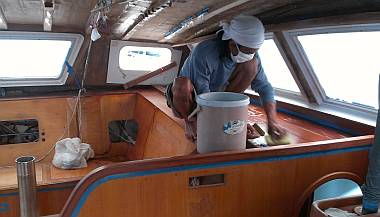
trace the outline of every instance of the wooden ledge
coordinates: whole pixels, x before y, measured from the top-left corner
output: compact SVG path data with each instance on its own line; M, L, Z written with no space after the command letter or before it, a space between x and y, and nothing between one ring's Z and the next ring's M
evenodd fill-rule
M90 172L95 169L102 166L113 164L114 162L109 161L105 160L89 160L87 168L69 170L65 170L54 167L51 163L36 163L36 174L37 186L44 186L52 184L57 184L78 181ZM15 166L8 166L6 167L0 167L0 173L2 178L0 180L0 190L13 190L18 188L17 183L17 174Z

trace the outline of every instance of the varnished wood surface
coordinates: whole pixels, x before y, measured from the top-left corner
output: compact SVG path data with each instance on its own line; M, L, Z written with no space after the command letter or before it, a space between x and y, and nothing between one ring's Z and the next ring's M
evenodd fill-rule
M293 143L302 143L320 141L334 139L345 138L349 137L348 135L334 131L334 130L315 124L308 121L293 117L282 113L278 113L279 124L287 131ZM266 115L264 111L261 107L250 105L249 108L249 121L251 124L256 123L263 129L267 132L267 122Z
M105 159L100 159L96 160L89 160L87 168L71 170L65 170L59 169L48 163L36 163L36 176L38 192L37 194L38 200L38 205L41 215L57 214L61 211L65 202L74 188L77 182L91 171L101 166L115 163L106 159ZM0 203L7 204L8 211L0 212L0 217L19 217L19 199L17 195L17 175L15 167L0 167Z
M134 114L136 102L136 94L125 94L121 96L119 95L97 96L85 97L81 100L82 102L82 111L81 115L82 117L80 130L82 141L91 144L96 154L104 154L111 149L111 144L109 136L109 132L108 127L110 122L118 120L130 120L134 118Z
M69 182L71 183L56 184L52 184L48 186L39 186L37 189L37 197L39 210L41 216L56 214L63 208L65 202L69 196L75 186L76 182ZM0 217L19 217L20 213L18 192L15 190L9 190L7 191L0 191L0 202L2 205L3 210L0 213ZM6 207L6 209L3 208Z
M76 120L74 117L70 126L67 126L71 118L75 100L71 98L57 98L55 99L43 99L35 100L31 99L4 101L0 101L0 120L3 121L16 120L33 119L37 119L39 128L40 138L37 142L7 145L0 145L0 166L9 166L13 165L16 158L23 155L33 155L38 159L44 155L56 142L61 136L69 137L77 135ZM66 134L64 136L65 127L69 128ZM49 161L52 159L50 155L45 161Z
M348 131L352 132L356 134L356 136L363 135L371 135L375 133L375 127L354 121L339 117L329 114L314 110L295 105L290 104L285 102L277 101L277 108L289 111L294 112L298 115L316 120L322 122L327 123L339 129L339 128ZM259 96L245 93L255 100L259 100ZM316 126L322 127L317 124L313 124ZM293 117L290 114L289 117ZM278 114L282 114L281 112ZM299 120L299 118L295 118ZM329 129L331 128L326 128Z
M324 182L331 180L329 174L334 174L338 171L342 171L341 175L333 178L353 178L349 174L355 174L359 183L363 183L368 162L368 149L349 152L327 154L285 159L281 160L277 157L294 156L314 152L339 150L343 148L364 147L373 142L373 135L355 138L341 139L329 142L322 142L274 147L234 152L226 152L161 159L157 159L126 163L120 163L109 166L102 167L92 172L78 184L64 208L62 216L70 216L83 194L92 184L101 179L116 174L125 174L141 172L159 171L178 166L193 166L191 170L167 172L130 178L110 179L91 192L79 212L79 216L94 216L98 217L109 216L137 216L141 217L150 216L240 216L283 217L296 216L307 196L319 186L313 186L321 177L325 177ZM194 176L225 173L226 177L225 184L220 186L199 188L195 190L188 188L188 178ZM227 163L219 167L202 168L202 165L212 165L216 163L240 161L251 159L260 159L270 157L278 160L258 162L251 164L234 165Z
M78 132L79 124L75 119L70 129L70 136L81 136L84 141L93 145L99 159L89 162L89 167L85 169L64 171L54 168L49 162L52 156L41 163L37 165L38 186L47 187L61 183L76 182L92 170L103 165L113 164L120 161L145 159L188 155L195 149L195 145L187 140L184 135L184 121L173 116L171 109L167 107L165 99L161 92L151 88L136 88L131 90L114 93L107 93L89 94L81 99L81 109L80 133ZM284 127L289 130L295 144L238 152L220 153L171 158L163 165L168 167L193 163L198 164L243 159L249 157L266 157L276 155L300 154L315 151L331 150L336 148L357 146L371 143L372 136L341 139L348 136L324 127L286 115L280 114L280 120ZM5 106L8 110L0 112L0 116L7 120L13 119L33 117L39 120L44 129L46 140L53 144L57 138L58 133L62 131L69 118L73 107L73 99L69 97L46 97L35 99L24 99L0 101L0 106ZM120 120L134 118L139 124L139 132L136 145L124 143L110 143L108 135L108 122L115 120ZM8 145L0 146L0 161L3 162L2 166L13 165L13 158L21 154L36 154L35 150L30 148L30 144L14 144L11 149ZM0 169L1 175L0 192L15 190L17 186L14 168L2 167ZM249 120L256 122L266 129L266 119L261 108L250 105L250 115ZM297 164L297 168L318 170L322 173L329 171L318 168L320 164L324 168L330 165L329 161L311 161ZM161 164L150 164L150 160L127 163L127 167L148 169L160 167ZM299 191L312 190L313 186L305 186L300 183L293 187ZM56 214L58 205L46 205L45 209L52 209L48 214ZM351 167L366 167L363 162L354 164L345 162ZM45 145L39 149L41 153L46 153L51 146ZM18 201L13 198L6 198L12 201L13 207ZM313 177L308 177L307 182L314 183ZM297 207L302 205L302 200L294 203ZM49 192L45 192L47 198L51 197ZM58 193L50 194L60 197ZM18 215L14 212L12 217ZM309 196L304 192L304 197ZM357 176L362 177L363 173ZM48 204L52 202L44 202Z
M0 180L0 190L5 189L12 188L16 188L17 186L17 176L16 167L14 166L7 166L9 167L4 167L0 168L0 175L1 173ZM42 183L43 181L43 172L45 172L43 169L45 165L39 164L38 163L35 167L36 181L38 183Z
M80 169L70 170L63 170L55 167L50 163L36 163L36 180L38 186L42 186L52 184L69 182L74 181L79 181L83 177L96 168L105 165L115 163L104 159L98 160L90 160L88 163L88 167ZM17 189L17 175L15 166L8 166L6 167L0 167L0 191L5 190Z
M350 136L343 133L340 133L332 129L318 125L309 121L305 120L281 113L278 113L279 122L287 131L292 139L293 143L302 143L320 141L333 139L346 138ZM184 127L184 122L174 116L170 108L167 107L165 99L160 91L148 89L144 89L139 91L139 95L140 94L147 99L156 106L162 111L183 127ZM249 123L257 123L262 128L266 130L267 128L267 122L266 115L262 107L251 105L250 104L249 109L248 117Z

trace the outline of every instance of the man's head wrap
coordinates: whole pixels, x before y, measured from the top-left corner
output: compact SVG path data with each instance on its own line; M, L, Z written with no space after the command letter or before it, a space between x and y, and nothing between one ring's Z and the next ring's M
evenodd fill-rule
M238 15L232 19L230 23L221 23L224 31L223 35L222 40L227 40L231 39L240 45L247 47L252 48L258 49L263 43L265 38L264 33L265 29L261 21L257 18L253 16L245 15Z

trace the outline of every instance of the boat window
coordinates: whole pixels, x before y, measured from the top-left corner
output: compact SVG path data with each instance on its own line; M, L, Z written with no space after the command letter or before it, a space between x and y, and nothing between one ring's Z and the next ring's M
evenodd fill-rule
M326 199L331 198L344 197L348 197L362 194L360 187L358 184L348 179L336 179L327 182L317 188L314 192L313 201Z
M380 49L379 37L380 39L380 31L372 31L368 32L345 32L322 34L300 35L297 37L303 48L306 54L315 74L325 93L328 100L332 100L366 108L378 108L378 79L380 71L380 61L378 61L378 52Z
M171 50L167 48L150 47L132 46L125 46L120 50L119 61L120 68L124 70L130 70L149 71L153 71L170 63L172 54Z
M180 50L173 49L170 45L157 43L137 42L129 41L111 40L108 65L107 78L107 83L124 84L140 77L148 73L170 64L170 63L175 62L176 66L165 71L161 74L140 83L139 85L166 85L172 82L177 75L182 53Z
M261 47L259 51L260 58L266 75L268 79L274 88L281 90L292 91L290 92L301 93L293 77L277 46L273 39L266 39L264 43Z
M72 65L78 52L83 39L82 36L74 34L44 33L16 32L2 32L0 35L0 45L1 49L0 56L0 86L29 86L52 85L61 85L65 83L67 76L65 72L65 61Z
M29 119L27 120L20 120L4 121L0 121L0 145L13 144L26 143L30 143L37 142L39 139L39 134L38 121L34 119Z

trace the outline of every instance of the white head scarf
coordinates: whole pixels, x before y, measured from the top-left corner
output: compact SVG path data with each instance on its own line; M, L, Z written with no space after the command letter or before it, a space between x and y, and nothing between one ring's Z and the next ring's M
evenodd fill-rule
M222 28L223 26L224 33L221 40L227 40L231 39L240 45L247 47L252 48L258 49L263 43L265 39L264 33L265 29L261 21L257 18L253 16L245 15L238 15L232 19L230 23L221 23Z

